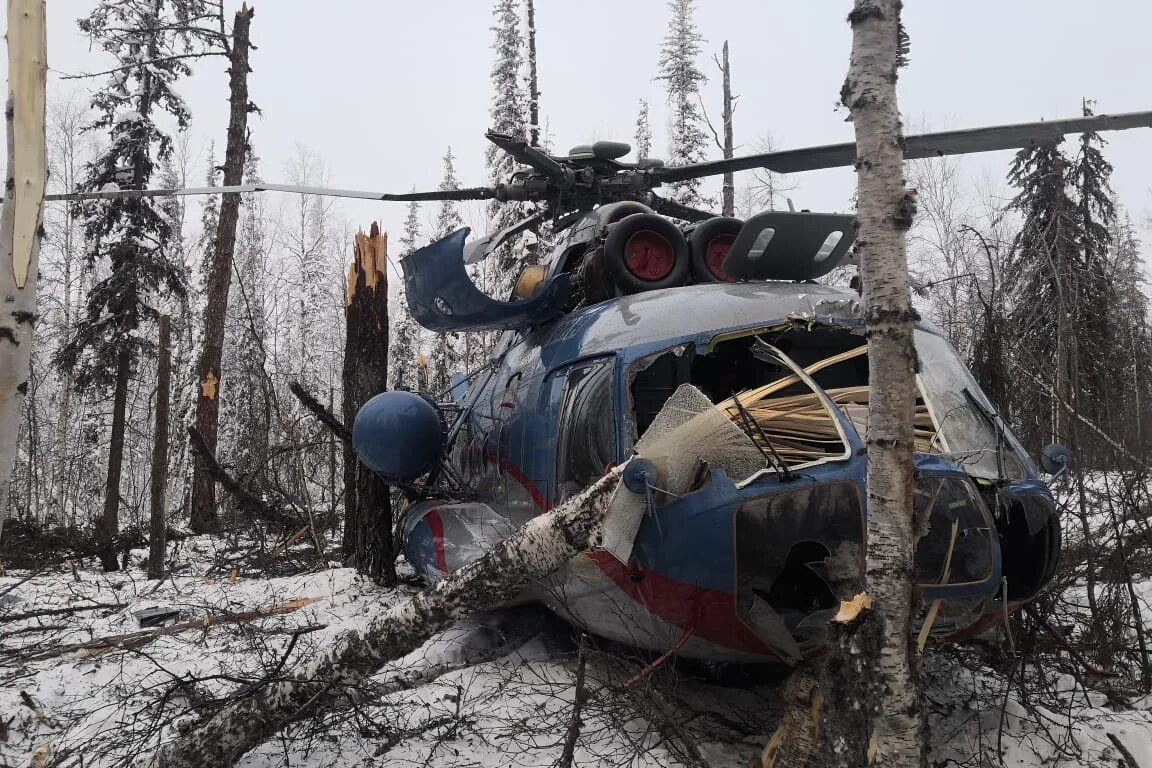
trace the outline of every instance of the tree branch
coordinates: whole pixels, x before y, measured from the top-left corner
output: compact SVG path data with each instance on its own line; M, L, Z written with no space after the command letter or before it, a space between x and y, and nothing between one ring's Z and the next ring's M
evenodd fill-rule
M300 520L285 513L267 503L253 492L234 478L221 466L212 452L208 448L203 436L193 427L188 427L191 448L212 480L218 483L235 498L242 509L262 519L284 525L295 526L302 525Z
M299 381L294 381L289 384L290 391L298 398L302 405L335 434L341 440L347 444L351 444L351 431L330 411L305 389Z

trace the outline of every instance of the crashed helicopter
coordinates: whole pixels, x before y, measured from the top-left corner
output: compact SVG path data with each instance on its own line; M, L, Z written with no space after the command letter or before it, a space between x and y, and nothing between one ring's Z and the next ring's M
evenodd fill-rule
M867 351L857 293L815 282L851 259L855 219L843 214L767 211L743 221L681 206L652 192L663 183L752 168L789 172L854 164L855 146L847 143L669 168L650 158L625 164L628 144L601 141L554 157L511 137L489 133L488 138L526 167L503 186L397 196L390 199L492 199L536 201L542 210L505 231L470 242L465 228L402 259L407 303L416 322L437 332L503 331L492 360L469 380L457 379L449 404L407 391L378 394L357 415L352 436L360 461L405 491L408 499L396 526L406 559L430 585L467 565L528 521L582 491L619 463L629 462L609 508L601 547L582 553L522 594L591 633L643 649L715 661L796 663L825 643L824 627L862 570L866 524L864 435L869 394ZM914 332L920 364L915 415L915 506L931 526L916 548L916 578L926 602L920 638L964 639L992 627L1039 592L1053 576L1060 550L1060 524L1053 498L1040 473L938 328L924 320ZM1059 142L1064 134L1152 125L1151 112L906 137L905 157L920 158ZM477 290L466 270L512 236L548 218L564 234L544 264L525 266L509 301L499 301ZM1039 455L1046 473L1062 472L1068 452L1051 445ZM691 222L684 229L665 216Z
M432 585L472 562L531 519L582 491L619 463L628 462L605 519L602 543L522 593L592 634L656 652L721 662L796 662L822 648L827 621L864 565L868 363L857 292L816 282L853 259L854 218L839 214L768 210L743 221L680 205L654 193L662 184L756 168L786 173L854 165L855 144L845 143L671 167L651 158L624 163L629 145L600 141L555 157L512 137L490 133L487 138L525 167L504 183L489 187L394 194L270 184L163 190L114 190L46 196L45 200L277 191L388 201L494 200L536 203L537 212L503 231L468 242L465 228L402 259L408 309L419 324L436 332L501 331L491 362L468 378L459 377L445 403L420 392L385 392L366 403L354 421L353 442L360 461L405 493L396 528L406 559ZM1038 469L938 329L922 320L914 333L920 363L915 414L915 507L930 528L917 545L914 574L926 604L919 638L964 639L985 631L1036 596L1054 574L1060 550L1060 523L1051 494ZM1152 127L1152 111L907 136L903 154L912 159L1055 144L1068 134ZM520 233L548 221L561 236L545 263L525 266L507 302L486 295L470 280L468 268ZM1050 476L1067 469L1068 451L1050 445L1038 454L1041 468Z

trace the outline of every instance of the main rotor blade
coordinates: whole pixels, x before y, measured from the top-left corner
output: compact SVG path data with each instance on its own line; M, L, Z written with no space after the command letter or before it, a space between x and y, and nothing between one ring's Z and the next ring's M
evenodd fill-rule
M479 200L495 198L495 189L486 187L394 194L307 186L266 183L240 185L173 189L112 190L72 193L48 194L43 198L47 201L65 201L143 197L168 197L212 194L264 192L268 191L382 201L402 201Z
M510 136L490 131L485 134L486 138L498 147L509 154L521 164L526 165L548 176L557 183L564 187L572 175L571 171L540 150L529 145L526 141Z
M718 216L717 214L683 205L677 202L649 193L647 197L647 204L658 213L693 222L714 218Z
M1152 112L1139 112L1017 124L925 134L905 137L904 159L920 159L941 156L1003 150L1058 143L1068 134L1122 130L1141 127L1152 127ZM669 166L654 168L649 172L665 183L757 168L786 173L855 165L856 157L856 143L843 143L760 154L683 166Z

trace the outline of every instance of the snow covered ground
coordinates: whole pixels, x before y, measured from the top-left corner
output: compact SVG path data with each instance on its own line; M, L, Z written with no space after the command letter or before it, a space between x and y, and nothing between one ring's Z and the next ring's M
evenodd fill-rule
M286 672L415 587L384 591L341 567L281 578L207 578L201 575L224 544L202 536L184 541L179 574L157 583L144 580L138 551L131 570L107 575L89 568L7 573L0 581L0 767L143 765L160 738L170 738L187 720L189 706L203 707L250 684ZM290 729L245 757L244 766L555 766L572 723L577 674L583 657L586 697L576 744L574 765L661 766L744 766L759 752L779 718L779 675L754 669L717 677L690 665L660 668L630 688L626 683L650 661L618 648L577 641L566 626L538 609L524 608L482 615L436 637L418 651L376 674L363 704ZM986 646L931 653L924 668L932 720L932 764L944 766L1125 766L1117 742L1129 750L1139 768L1152 768L1152 698L1131 698L1098 683L1088 690L1074 678L1075 665L1007 665L1011 674L994 673L990 664L1000 651ZM135 612L150 608L176 608L187 628L123 648L85 648L46 658L53 649L141 631ZM265 614L249 621L228 622L258 609ZM91 607L90 611L55 613L59 608Z

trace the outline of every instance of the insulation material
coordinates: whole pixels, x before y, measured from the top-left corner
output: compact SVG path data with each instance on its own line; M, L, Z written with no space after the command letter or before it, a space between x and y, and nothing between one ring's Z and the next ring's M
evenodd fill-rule
M702 462L713 468L721 469L735 482L750 476L766 466L763 454L753 441L721 411L717 409L705 394L691 384L683 384L673 393L634 448L637 455L652 461L656 467L658 477L650 482L661 490L653 492L653 502L657 506L670 498L664 491L679 496L687 494ZM647 509L645 495L630 492L621 484L612 500L603 530L603 548L623 562L628 562L636 535Z

